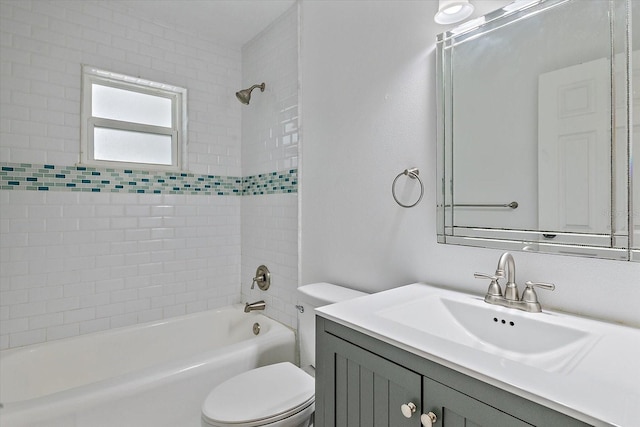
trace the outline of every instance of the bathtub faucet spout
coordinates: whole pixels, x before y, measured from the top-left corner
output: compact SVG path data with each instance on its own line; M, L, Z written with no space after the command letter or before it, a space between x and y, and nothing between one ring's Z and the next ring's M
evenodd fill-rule
M246 303L244 309L244 313L248 313L255 310L263 310L267 307L265 301L261 300L253 303Z

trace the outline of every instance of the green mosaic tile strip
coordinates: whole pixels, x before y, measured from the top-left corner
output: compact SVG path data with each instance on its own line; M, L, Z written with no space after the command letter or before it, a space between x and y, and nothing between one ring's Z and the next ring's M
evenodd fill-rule
M77 166L61 166L45 164L21 164L0 162L0 190L60 191L164 194L217 195L246 195L292 193L297 193L297 169L245 177L239 177L212 175L202 175L185 172L157 172L129 169L120 169Z
M284 193L293 193L297 192L297 184L298 180L297 175L297 168L282 172L274 172L244 177L243 180L242 187L243 195L277 194Z

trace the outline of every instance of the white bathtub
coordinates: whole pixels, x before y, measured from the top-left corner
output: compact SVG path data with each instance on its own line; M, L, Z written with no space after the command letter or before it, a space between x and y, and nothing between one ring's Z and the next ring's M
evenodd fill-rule
M0 427L30 426L65 427L158 427L200 427L201 403L214 386L236 374L256 367L281 361L295 361L295 340L293 331L259 313L244 313L240 306L199 313L157 322L122 328L0 352ZM253 324L260 323L260 334L254 335Z

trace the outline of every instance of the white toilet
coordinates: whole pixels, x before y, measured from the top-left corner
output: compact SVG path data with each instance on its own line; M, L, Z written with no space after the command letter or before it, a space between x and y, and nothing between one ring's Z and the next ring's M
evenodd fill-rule
M315 407L315 380L308 372L312 372L315 365L315 308L333 303L366 295L365 293L326 283L316 283L299 287L297 291L300 310L298 317L298 339L300 346L300 363L304 370L288 362L265 366L242 373L220 384L209 393L202 406L202 427L252 427L257 426L280 427L306 427L310 425Z

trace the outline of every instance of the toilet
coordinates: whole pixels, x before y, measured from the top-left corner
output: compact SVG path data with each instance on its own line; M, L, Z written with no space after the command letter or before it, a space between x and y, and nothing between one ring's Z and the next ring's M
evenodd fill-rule
M280 427L307 427L311 425L315 408L315 381L313 377L315 362L315 308L365 295L365 293L327 283L316 283L299 287L297 291L298 309L298 340L300 347L300 364L303 370L289 362L285 362L261 367L237 375L215 387L206 398L202 406L202 427L252 427L257 426Z

